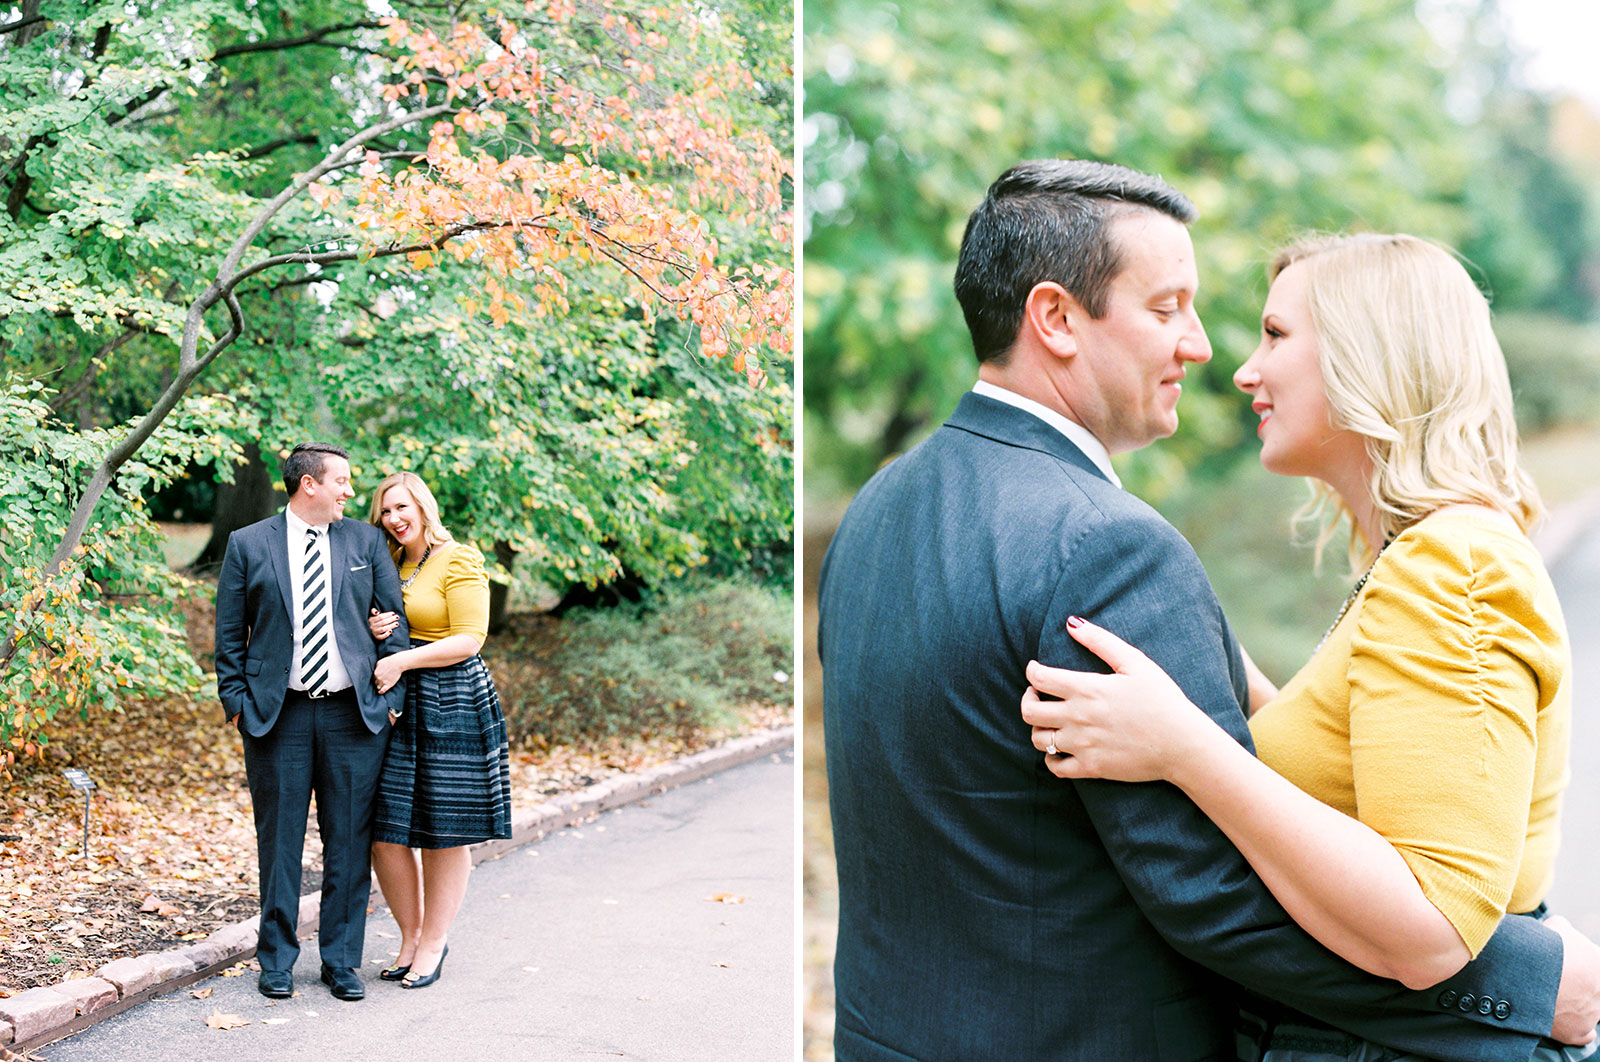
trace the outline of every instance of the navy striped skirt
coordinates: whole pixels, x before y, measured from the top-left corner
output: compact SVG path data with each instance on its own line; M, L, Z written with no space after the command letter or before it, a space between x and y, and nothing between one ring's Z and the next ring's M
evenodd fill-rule
M383 765L376 802L372 840L426 849L454 847L511 836L508 742L499 700L489 672L479 655L454 665L410 670L406 675L405 711L394 727Z

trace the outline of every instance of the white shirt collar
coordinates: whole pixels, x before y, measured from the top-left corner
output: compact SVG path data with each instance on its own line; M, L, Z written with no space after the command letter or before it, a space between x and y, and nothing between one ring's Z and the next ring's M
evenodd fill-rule
M1088 457L1103 474L1118 488L1123 485L1113 468L1106 448L1087 429L1047 406L985 380L979 380L973 385L972 392L1007 404L1036 416L1062 434Z
M329 525L311 525L302 519L290 508L286 506L284 510L290 537L301 541L305 539L307 530L314 527L321 533L326 533Z

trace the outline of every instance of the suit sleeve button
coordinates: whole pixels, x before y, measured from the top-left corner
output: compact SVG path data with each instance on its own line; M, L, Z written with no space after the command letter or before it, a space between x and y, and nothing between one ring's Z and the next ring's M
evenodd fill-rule
M1459 995L1453 990L1447 989L1440 994L1437 1001L1440 1007L1447 1009L1453 1008Z
M1460 997L1457 1005L1460 1012L1465 1013L1471 1013L1475 1008L1478 1002L1477 998L1470 993L1463 993Z
M1477 1009L1479 1014L1486 1017L1490 1015L1493 1010L1494 1002L1487 996L1480 997Z
M1495 1003L1493 1013L1496 1018L1503 1021L1507 1019L1511 1011L1511 1006L1508 1001L1502 1000Z

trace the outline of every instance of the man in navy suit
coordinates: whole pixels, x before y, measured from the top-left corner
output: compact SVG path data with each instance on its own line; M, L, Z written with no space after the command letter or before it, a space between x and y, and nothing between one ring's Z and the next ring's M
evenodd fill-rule
M1194 305L1197 283L1189 200L1156 178L1097 162L1041 161L1015 166L994 184L966 227L955 283L979 360L978 383L931 438L884 467L856 496L833 540L821 572L819 650L824 668L826 756L839 880L835 1055L843 1062L926 1060L1233 1060L1240 990L1374 1040L1444 1061L1528 1059L1540 1035L1592 1027L1600 985L1600 951L1524 917L1507 918L1480 958L1447 983L1421 993L1361 972L1320 947L1287 917L1229 841L1173 786L1054 779L1018 711L1029 658L1076 670L1105 669L1065 633L1069 615L1090 617L1138 646L1181 684L1190 698L1248 746L1246 674L1239 650L1193 550L1157 513L1121 489L1108 457L1173 433L1183 377L1212 354Z
M296 446L283 467L289 505L284 512L233 532L227 544L217 592L215 659L219 697L227 719L241 730L258 840L261 905L258 951L261 994L278 999L293 995L302 856L310 797L315 792L324 855L319 934L321 977L336 998L356 1001L365 995L359 976L370 882L370 837L374 797L391 726L389 714L403 708L403 682L380 694L372 678L377 657L409 648L397 571L377 527L341 516L352 491L347 453L336 446L315 443ZM398 630L380 644L371 636L366 619L373 608L401 616Z

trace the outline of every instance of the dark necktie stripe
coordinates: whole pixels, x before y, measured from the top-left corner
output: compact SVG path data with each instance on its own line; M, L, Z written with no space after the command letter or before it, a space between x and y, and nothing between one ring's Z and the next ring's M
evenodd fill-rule
M301 677L304 688L313 695L320 693L328 678L328 650L326 574L317 547L319 532L314 528L308 528L303 579L302 656Z

